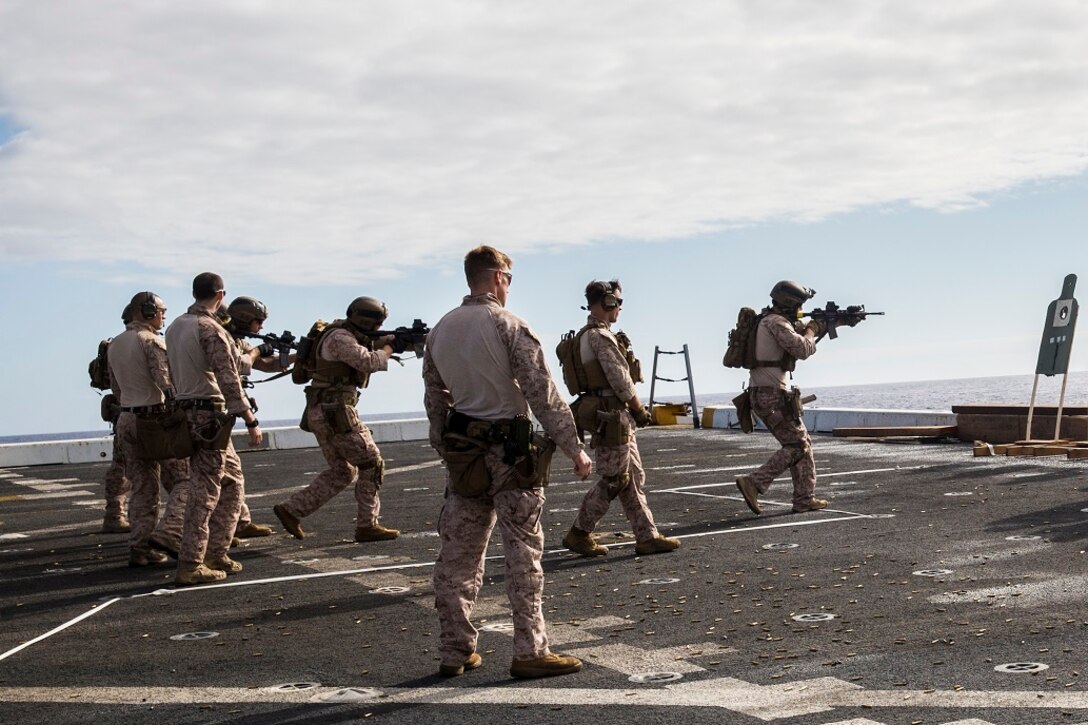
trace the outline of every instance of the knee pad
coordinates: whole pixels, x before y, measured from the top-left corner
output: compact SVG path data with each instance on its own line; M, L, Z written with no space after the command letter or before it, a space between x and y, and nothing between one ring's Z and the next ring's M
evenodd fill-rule
M628 472L611 476L602 476L601 482L604 484L607 496L610 501L615 499L630 483L631 478Z
M366 471L366 477L373 485L376 491L380 489L384 480L384 460L379 457L376 463Z

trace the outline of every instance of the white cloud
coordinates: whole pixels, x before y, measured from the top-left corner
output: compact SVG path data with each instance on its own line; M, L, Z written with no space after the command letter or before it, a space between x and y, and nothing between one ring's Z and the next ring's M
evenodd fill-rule
M1079 173L1087 167L1088 8L1077 2L690 2L686 3L484 2L64 2L29 0L0 8L0 113L27 130L0 150L0 255L9 260L45 258L65 261L141 259L153 269L210 262L272 281L302 280L312 271L328 284L386 277L489 240L511 250L620 238L670 239L765 219L811 220L862 207L904 202L950 210L982 203L986 194L1030 181Z

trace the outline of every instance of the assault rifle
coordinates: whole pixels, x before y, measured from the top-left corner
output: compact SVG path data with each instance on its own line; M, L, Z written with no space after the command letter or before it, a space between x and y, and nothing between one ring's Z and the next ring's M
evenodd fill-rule
M289 331L285 331L279 335L272 333L265 334L257 333L242 333L246 337L262 340L268 347L267 354L278 353L280 367L286 370L290 363L290 354L292 350L297 350L298 346L297 338ZM262 350L262 357L266 356L266 351Z
M828 301L823 309L819 308L803 313L801 317L809 317L813 320L826 323L827 334L832 340L837 338L836 326L841 325L853 326L870 315L884 315L884 312L866 312L864 305L851 305L841 309L834 301ZM823 335L816 339L821 339Z
M392 330L385 330L365 331L366 335L373 338L392 337L391 345L394 350L394 354L398 355L411 349L417 358L422 358L424 353L424 345L427 335L430 331L429 326L417 317L411 327L400 326Z

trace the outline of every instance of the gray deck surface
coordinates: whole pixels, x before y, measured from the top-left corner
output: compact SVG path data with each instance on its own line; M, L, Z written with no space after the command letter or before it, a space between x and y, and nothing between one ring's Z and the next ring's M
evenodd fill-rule
M276 536L248 540L232 553L246 568L223 585L174 590L172 567L128 569L126 536L100 534L103 463L0 470L0 723L307 723L386 722L801 723L806 725L1088 723L1088 486L1086 462L1052 458L974 458L966 445L896 445L817 438L818 494L834 499L826 512L790 514L788 480L774 484L760 518L749 513L732 482L737 474L760 464L776 446L769 435L654 428L639 434L652 508L662 531L684 539L679 552L637 558L618 501L598 531L619 542L605 559L579 559L558 545L588 485L574 479L569 462L557 456L544 519L547 536L545 607L553 649L584 658L582 673L539 681L514 681L508 675L511 646L500 546L495 535L477 612L483 668L451 680L436 677L438 632L431 582L444 474L424 441L381 445L387 462L382 521L405 532L395 542L353 543L354 500L347 490L303 524L313 534L301 542L281 533L270 508L325 467L318 449L244 454L248 499L256 521L276 525ZM206 638L171 639L194 632L216 633Z

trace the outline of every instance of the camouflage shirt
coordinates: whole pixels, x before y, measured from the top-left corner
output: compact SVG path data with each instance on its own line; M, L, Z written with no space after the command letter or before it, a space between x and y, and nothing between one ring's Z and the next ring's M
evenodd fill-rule
M112 389L123 407L142 407L162 404L165 399L165 391L173 391L165 341L146 323L139 320L126 324L126 330L111 341L108 356Z
M804 329L799 322L792 321L780 314L768 314L761 320L756 335L756 356L758 360L778 360L785 353L797 359L806 359L816 352L816 344L813 338L805 336L797 328ZM787 372L778 367L757 367L750 371L750 387L777 387L783 389L787 388Z
M349 331L345 329L333 329L326 334L321 341L318 353L319 357L326 360L343 363L364 373L369 373L387 370L389 356L382 350L371 350L359 343L355 336Z
M573 460L582 449L571 411L554 384L539 340L526 322L503 307L493 294L487 294L464 297L462 305L448 313L434 327L428 337L423 363L425 390L425 407L430 424L430 443L441 453L443 449L442 436L447 415L451 408L484 420L502 419L531 409L558 447Z
M166 333L167 349L179 399L216 399L224 401L228 412L239 414L249 410L249 404L243 390L238 370L238 352L232 338L211 313L201 305L194 304L171 324Z

